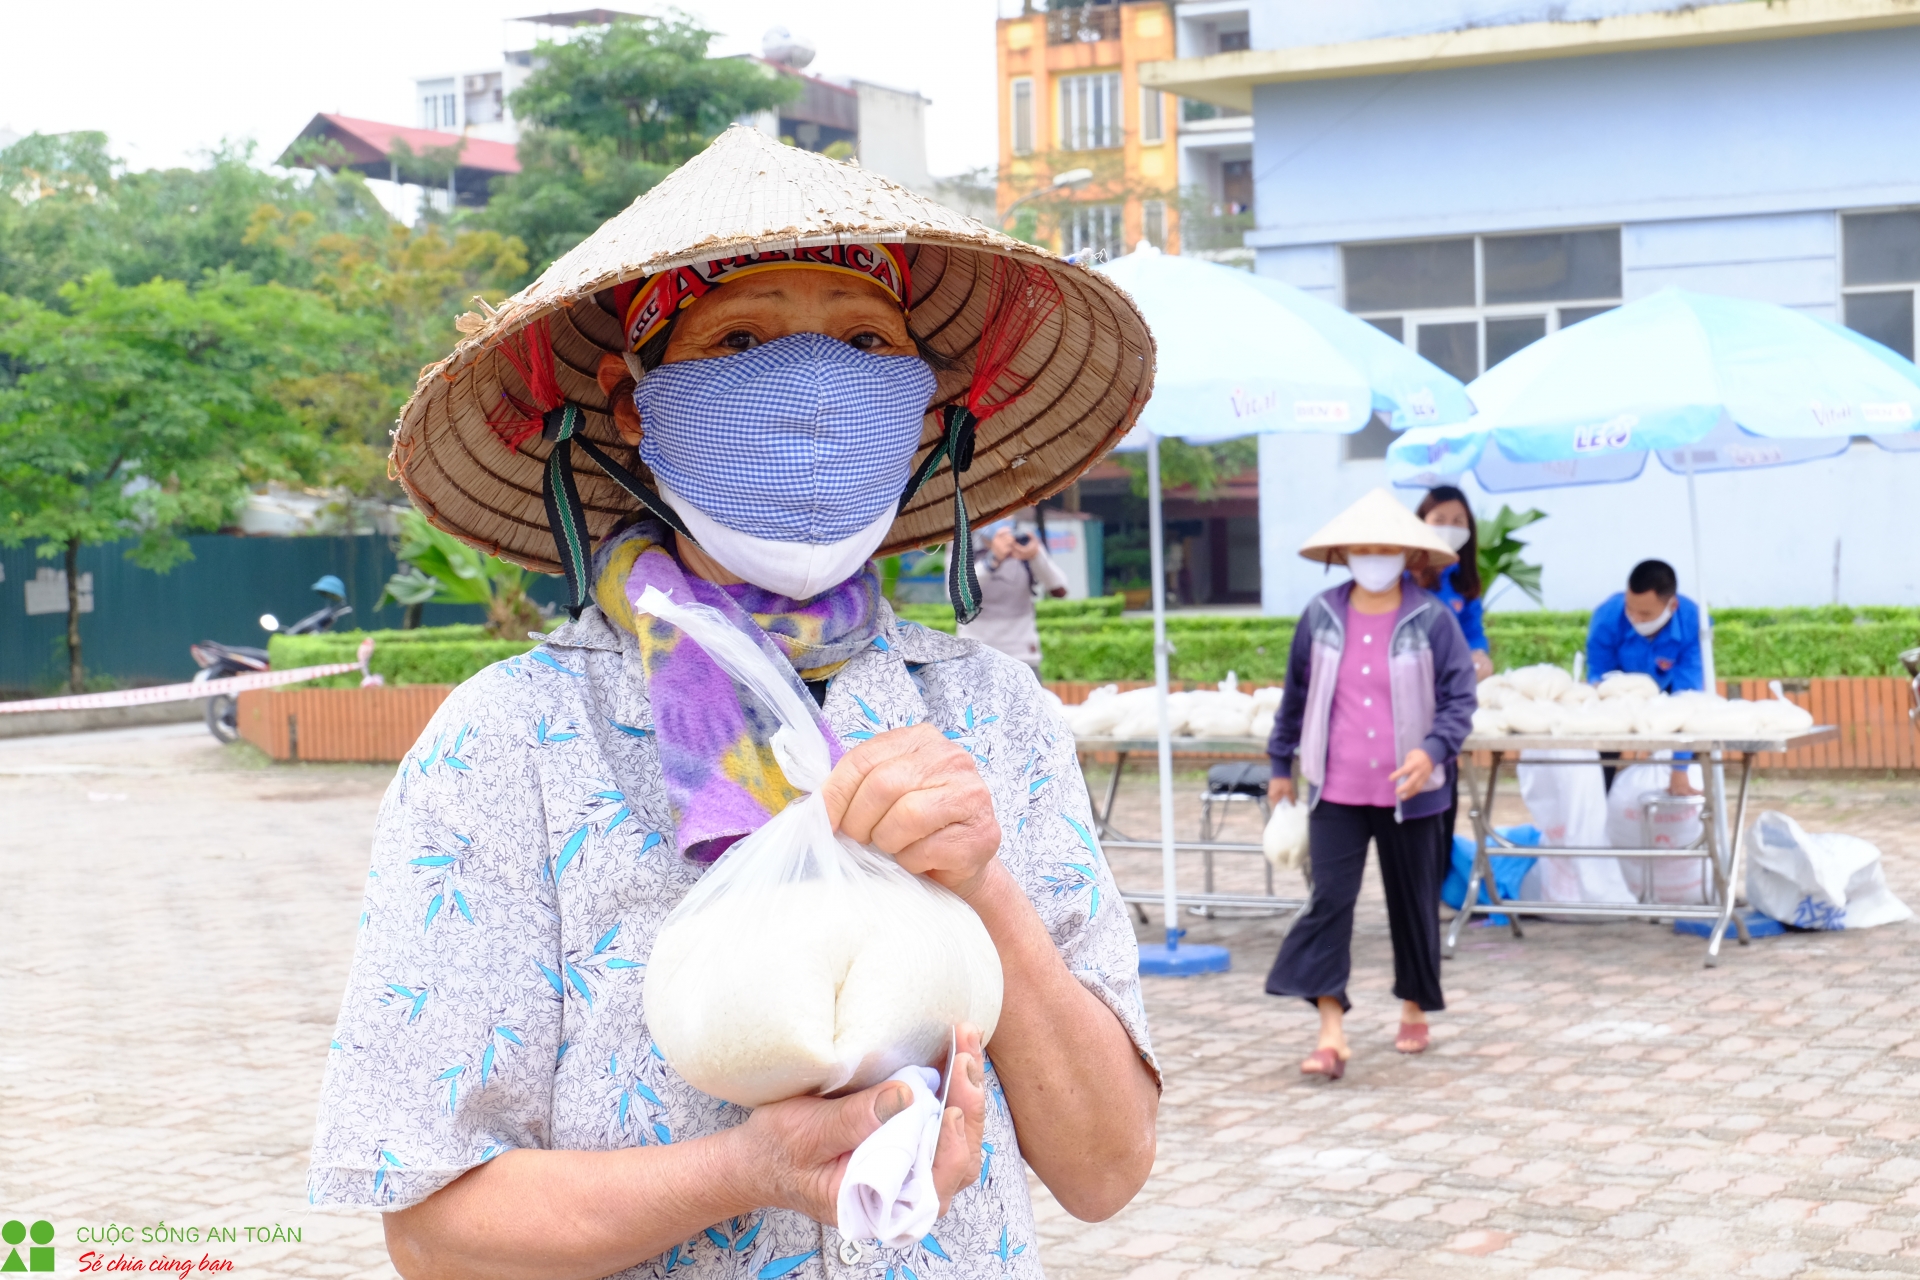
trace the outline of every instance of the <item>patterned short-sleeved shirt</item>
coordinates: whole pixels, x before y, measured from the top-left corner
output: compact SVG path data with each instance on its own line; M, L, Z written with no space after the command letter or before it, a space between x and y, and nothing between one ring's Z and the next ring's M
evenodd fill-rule
M399 769L380 811L358 945L326 1072L308 1190L314 1204L395 1209L419 1202L476 1165L512 1148L607 1150L685 1141L739 1124L748 1112L693 1089L669 1067L651 1040L641 1003L646 961L661 922L705 870L677 853L635 641L592 608L527 655L497 664L456 688ZM930 720L973 756L990 790L1004 836L1000 856L1026 892L1071 970L1116 1015L1151 1064L1132 930L1097 842L1071 736L1022 662L889 616L878 637L832 679L823 709L836 734L849 745L883 731ZM983 1173L918 1245L900 1251L854 1242L798 1213L771 1209L713 1225L625 1276L749 1279L992 1280L1040 1276L1026 1173L1004 1096L990 1064Z

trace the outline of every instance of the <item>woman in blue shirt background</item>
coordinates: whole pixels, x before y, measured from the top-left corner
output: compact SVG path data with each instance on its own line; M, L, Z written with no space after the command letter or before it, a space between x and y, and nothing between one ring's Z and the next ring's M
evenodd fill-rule
M1427 570L1418 575L1420 584L1439 598L1453 612L1468 645L1476 679L1485 680L1493 671L1482 615L1482 588L1478 565L1477 524L1463 491L1449 485L1430 489L1415 511L1457 553L1459 560L1439 571ZM1451 781L1451 797L1441 827L1447 838L1441 841L1443 879L1452 859L1452 842L1458 809L1458 774Z
M1455 550L1460 559L1437 573L1430 570L1423 575L1421 585L1438 596L1453 611L1471 651L1476 677L1483 680L1492 674L1493 669L1482 619L1482 587L1478 566L1477 524L1463 492L1456 487L1442 486L1430 490L1415 512Z

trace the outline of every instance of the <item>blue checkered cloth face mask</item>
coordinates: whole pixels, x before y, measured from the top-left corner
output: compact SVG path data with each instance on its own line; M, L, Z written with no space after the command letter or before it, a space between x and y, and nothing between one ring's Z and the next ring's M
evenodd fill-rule
M634 395L644 431L639 451L665 498L688 523L696 542L731 572L769 590L803 600L853 575L883 542L908 479L936 381L926 362L914 357L873 355L821 334L803 332L726 357L662 364L639 382Z
M656 478L713 520L739 532L774 541L819 544L845 539L897 504L909 475L936 379L925 362L915 357L873 355L821 334L801 332L725 357L662 364L639 381L634 398L644 428L639 454Z

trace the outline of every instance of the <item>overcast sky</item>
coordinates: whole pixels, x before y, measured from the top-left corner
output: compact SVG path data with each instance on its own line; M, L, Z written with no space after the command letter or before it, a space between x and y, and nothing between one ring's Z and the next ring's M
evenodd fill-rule
M266 160L278 154L316 112L326 111L409 125L418 123L412 84L414 77L499 66L503 49L527 47L535 29L508 18L577 6L496 0L100 0L76 10L25 0L0 0L0 127L19 133L99 129L109 134L115 152L135 168L188 164L224 139L253 139ZM766 29L783 24L819 50L810 71L917 90L932 100L927 116L930 171L939 176L995 162L994 22L997 6L1018 0L690 0L679 6L719 33L714 53L758 52ZM654 13L652 5L616 2L613 7Z

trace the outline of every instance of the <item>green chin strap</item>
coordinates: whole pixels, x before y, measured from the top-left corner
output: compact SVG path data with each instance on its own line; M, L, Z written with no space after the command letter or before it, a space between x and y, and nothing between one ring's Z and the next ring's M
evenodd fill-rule
M981 595L972 552L972 534L960 477L972 467L978 419L966 405L949 405L943 410L944 436L910 477L897 508L902 513L915 493L935 474L942 460L948 461L954 474L954 538L948 561L946 578L949 597L957 623L971 623L981 611Z
M567 582L567 606L570 616L577 618L591 597L591 541L573 472L572 450L576 444L610 479L678 534L693 540L685 522L660 495L579 431L585 419L580 406L569 401L543 415L542 437L554 443L546 463L542 489L543 502Z

